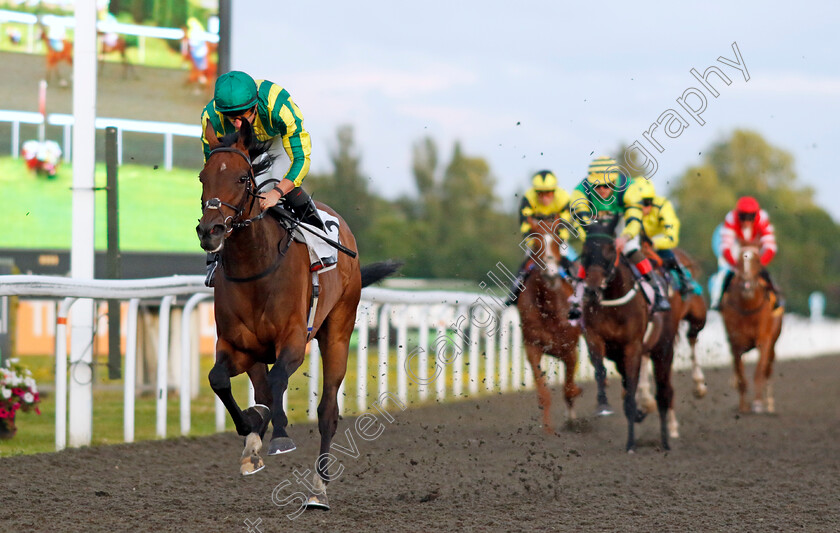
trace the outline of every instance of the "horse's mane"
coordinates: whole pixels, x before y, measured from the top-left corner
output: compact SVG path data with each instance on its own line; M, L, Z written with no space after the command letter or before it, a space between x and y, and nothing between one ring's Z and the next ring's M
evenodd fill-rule
M271 145L271 141L262 142L256 141L256 137L252 134L252 139L250 146L246 146L251 159L254 176L259 176L267 171L276 157L267 153L268 149ZM221 146L230 147L234 145L239 139L239 132L234 132L225 135L219 139ZM259 156L265 155L264 158Z

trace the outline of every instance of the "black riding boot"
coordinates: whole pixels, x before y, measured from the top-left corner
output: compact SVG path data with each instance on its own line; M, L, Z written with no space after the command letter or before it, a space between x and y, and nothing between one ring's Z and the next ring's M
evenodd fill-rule
M766 281L770 289L774 294L776 298L774 309L781 307L785 307L785 300L784 298L771 278L769 272L765 269L763 269L760 274L762 278Z
M680 290L681 296L685 299L688 295L692 293L694 288L690 273L679 261L675 255L670 257L663 257L663 263L666 268L676 273L680 286Z
M653 312L658 312L669 311L671 308L667 295L667 287L659 274L654 271L652 271L641 276L650 283L654 290L655 295L653 305Z
M574 272L574 263L565 256L561 256L560 263L563 271L567 279L574 279L573 270Z
M206 262L207 267L206 268L207 272L205 282L206 287L214 287L214 283L215 273L221 256L217 253L207 253Z
M524 289L524 284L530 272L530 269L526 268L531 258L527 256L520 266L508 292L508 296L504 303L505 306L509 306L515 304L519 296Z
M319 216L316 208L310 196L301 187L297 187L284 196L284 204L300 221L311 225L323 230L326 230Z
M720 291L718 295L711 295L712 299L710 306L711 310L719 311L722 301L724 295L729 285L734 277L734 272L730 270L727 270L724 276L723 281L721 284Z

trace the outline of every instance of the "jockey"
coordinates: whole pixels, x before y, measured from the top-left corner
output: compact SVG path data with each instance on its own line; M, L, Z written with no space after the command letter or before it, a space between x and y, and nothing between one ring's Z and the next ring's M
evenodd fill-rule
M247 121L252 125L256 139L261 142L272 142L265 154L273 160L265 179L274 184L273 188L263 193L259 201L261 209L265 210L275 206L282 198L285 206L300 220L322 228L321 222L310 196L300 186L309 169L311 144L308 132L304 129L302 114L285 89L267 80L255 80L245 72L231 71L219 77L215 83L214 98L206 105L201 114L202 140L205 163L210 154L209 144L206 137L208 124L218 138L238 130L243 121ZM211 286L218 260L218 256L208 259L207 285ZM276 159L288 156L291 165L285 169Z
M693 283L687 269L681 265L672 248L678 247L680 222L670 201L663 197L656 195L654 184L647 177L637 177L632 180L624 197L625 203L625 228L619 238L629 242L641 233L651 242L654 249L662 260L664 267L676 273L680 283L680 291L684 298L693 291Z
M585 225L582 221L597 221L604 224L612 224L616 229L621 226L625 210L624 196L628 185L628 178L620 173L616 161L606 155L595 159L589 166L587 177L573 190L571 200L571 210L575 215L575 219ZM636 267L639 277L649 282L655 293L653 312L666 311L670 309L663 282L640 250L640 239L638 235L631 240L621 234L616 240L616 246L619 252L623 253ZM579 283L573 296L570 301L569 319L580 319L583 284ZM585 273L582 266L578 273L579 279L584 279ZM585 232L582 227L581 239L585 241Z
M712 309L718 310L721 299L734 275L733 268L737 266L737 258L739 242L760 244L760 262L762 266L761 276L767 283L769 288L776 296L775 309L784 305L783 301L777 288L766 269L776 254L777 248L773 226L766 211L760 208L758 201L754 197L744 196L737 201L735 209L726 215L723 229L721 233L721 248L723 257L730 267L725 276L720 292L713 294Z
M532 232L531 223L537 224L541 220L559 217L570 221L569 202L569 196L567 192L559 187L556 176L549 170L543 170L532 176L532 186L524 193L520 206L520 227L523 237L523 242L528 241L529 249L523 262L520 267L510 290L505 305L511 305L516 301L529 274L535 264L532 259L532 247L534 240L529 238ZM564 277L570 277L572 261L569 256L575 252L569 246L561 247L561 272ZM566 243L569 238L568 230L561 226L557 232L558 239Z

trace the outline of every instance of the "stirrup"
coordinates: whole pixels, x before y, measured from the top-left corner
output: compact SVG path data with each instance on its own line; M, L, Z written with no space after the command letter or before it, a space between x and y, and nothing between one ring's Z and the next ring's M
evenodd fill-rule
M570 320L579 320L582 316L582 311L581 306L577 305L572 305L569 310L566 317Z
M205 286L210 287L214 287L215 283L214 284L215 275L218 265L218 261L212 261L207 264L207 273L205 281Z
M670 311L671 307L670 302L665 298L655 295L654 298L653 312L659 312Z

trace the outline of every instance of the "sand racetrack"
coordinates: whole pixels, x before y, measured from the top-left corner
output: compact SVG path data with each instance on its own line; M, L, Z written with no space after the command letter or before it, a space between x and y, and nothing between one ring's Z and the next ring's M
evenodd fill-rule
M332 512L308 511L292 522L286 518L297 506L279 507L272 502L272 490L286 479L295 487L294 470L312 469L318 446L317 426L300 424L289 430L299 449L288 455L266 458L267 469L247 479L237 475L241 439L230 433L210 437L92 448L0 459L0 531L685 531L839 531L840 523L840 356L777 364L776 373L777 415L736 415L736 395L729 385L730 368L707 370L710 395L699 401L690 396L690 378L681 372L675 380L681 435L667 454L658 449L658 420L651 416L637 429L638 453L624 454L625 424L622 416L594 419L594 385L588 382L578 405L584 419L576 430L560 429L557 436L545 436L539 428L535 394L531 391L400 411L392 405L393 423L384 422L384 433L374 441L363 441L352 429L353 418L341 421L335 443L348 446L345 430L352 430L359 458L336 454L345 470L328 488ZM614 407L619 405L620 383L612 381L608 392ZM278 500L291 495L298 487L278 490ZM554 418L560 420L563 408L555 401Z

